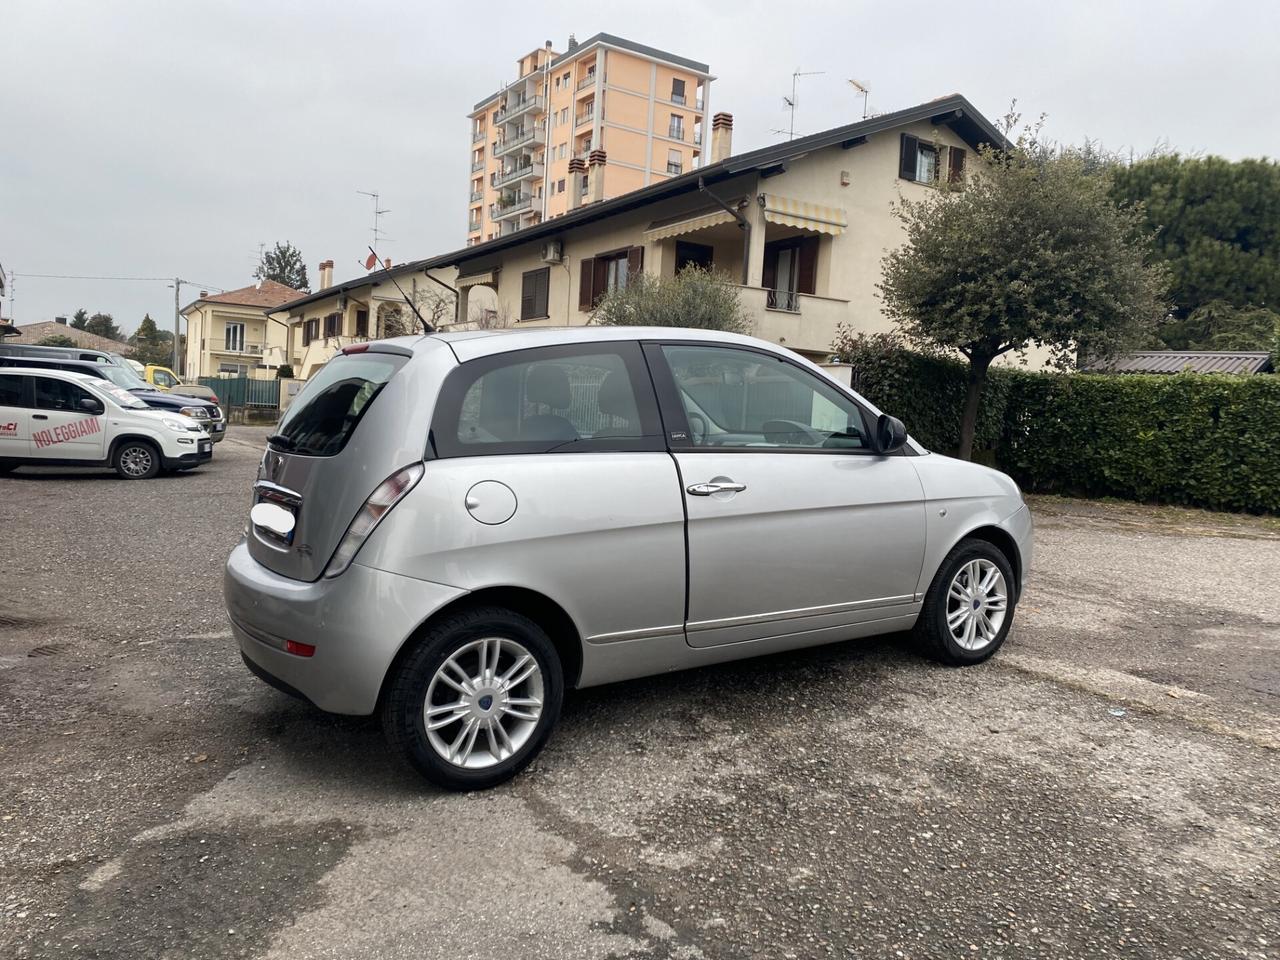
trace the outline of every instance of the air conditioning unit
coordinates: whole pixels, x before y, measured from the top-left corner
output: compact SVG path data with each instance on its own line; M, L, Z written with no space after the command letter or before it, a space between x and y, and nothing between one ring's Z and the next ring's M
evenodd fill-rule
M542 250L541 260L546 263L557 264L563 262L563 245L560 239L546 241L543 245Z

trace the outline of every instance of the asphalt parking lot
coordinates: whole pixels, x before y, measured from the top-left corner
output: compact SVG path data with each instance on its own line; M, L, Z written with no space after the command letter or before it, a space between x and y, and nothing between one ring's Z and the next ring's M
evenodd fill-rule
M894 638L841 645L572 694L552 745L523 777L483 795L443 795L396 768L373 721L325 716L264 686L243 669L221 612L220 566L242 530L263 430L236 427L208 466L191 474L131 484L101 473L16 473L0 483L0 957L576 958L1279 957L1280 941L1280 524L1190 511L1038 499L1035 573L1008 644L991 663L959 672L916 659Z

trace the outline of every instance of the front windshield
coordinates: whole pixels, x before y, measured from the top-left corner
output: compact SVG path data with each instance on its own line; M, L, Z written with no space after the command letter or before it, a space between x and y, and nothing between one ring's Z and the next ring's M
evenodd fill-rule
M111 355L116 358L116 363L103 365L103 371L111 370L115 372L110 377L112 382L127 389L140 389L154 390L153 386L149 384L134 371L123 358L116 354Z
M148 409L148 405L137 397L113 383L98 381L92 386L105 395L117 405L125 409L136 410Z

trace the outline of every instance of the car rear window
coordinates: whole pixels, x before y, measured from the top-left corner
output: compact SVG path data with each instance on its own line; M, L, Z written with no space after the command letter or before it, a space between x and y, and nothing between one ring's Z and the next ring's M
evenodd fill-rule
M290 406L270 442L275 448L291 453L314 456L334 456L342 450L384 386L407 361L407 357L394 354L366 352L361 354L340 355L331 360L307 382Z

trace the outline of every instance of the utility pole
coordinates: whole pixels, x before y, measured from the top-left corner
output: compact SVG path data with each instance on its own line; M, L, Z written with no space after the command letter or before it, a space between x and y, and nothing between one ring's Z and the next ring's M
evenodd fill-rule
M181 376L183 375L180 368L179 351L180 300L180 287L183 281L175 276L173 281L174 295L174 330L172 360L171 366L174 372Z

